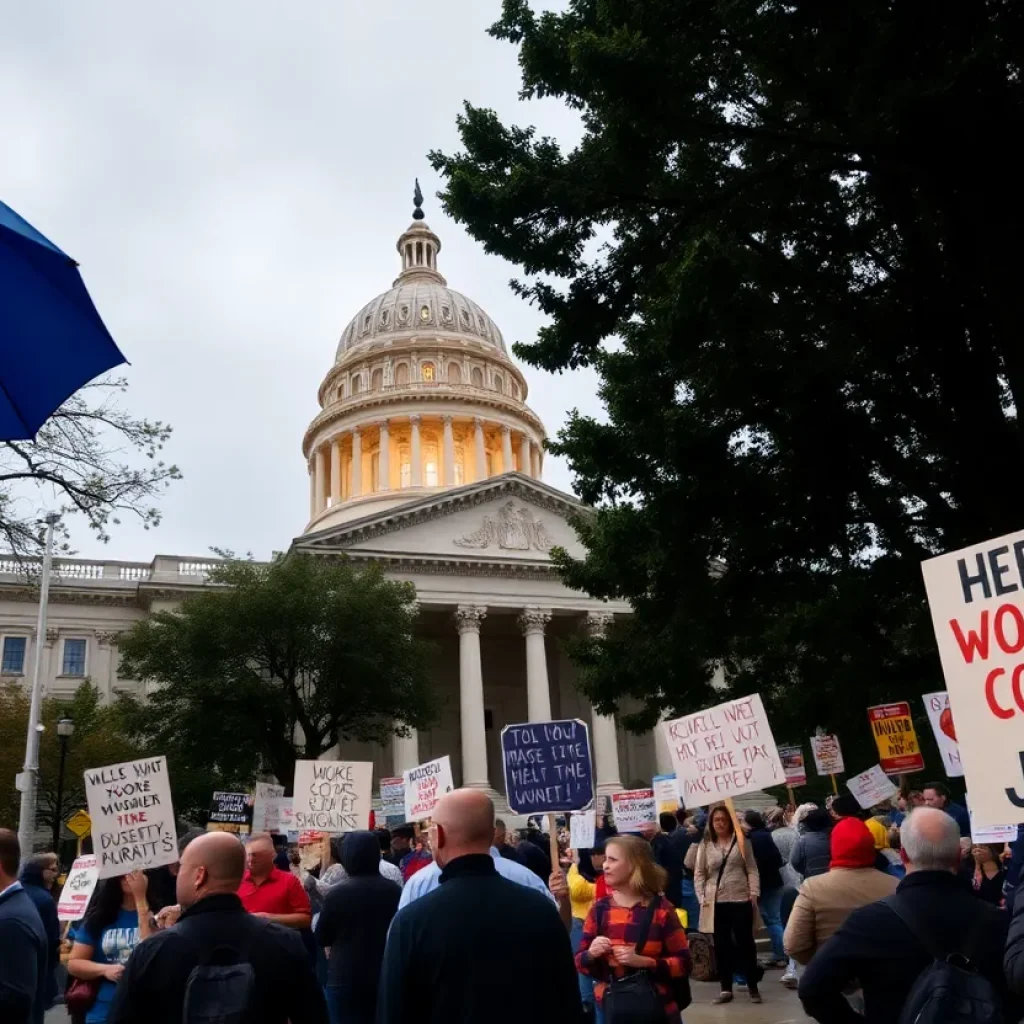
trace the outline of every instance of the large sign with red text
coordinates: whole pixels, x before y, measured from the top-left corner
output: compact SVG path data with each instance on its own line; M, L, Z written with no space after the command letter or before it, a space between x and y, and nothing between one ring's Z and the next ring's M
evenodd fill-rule
M897 702L868 708L867 713L879 754L881 768L887 775L896 775L924 770L924 760L920 750L908 702Z
M1024 823L1024 531L932 558L923 563L923 576L948 693L957 743L971 801L974 823L980 827Z

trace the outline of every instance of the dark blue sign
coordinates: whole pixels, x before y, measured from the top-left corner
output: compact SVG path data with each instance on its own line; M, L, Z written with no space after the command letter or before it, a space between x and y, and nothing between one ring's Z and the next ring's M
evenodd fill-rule
M594 793L588 728L585 723L577 719L556 721L508 725L501 732L501 743L507 799L510 810L516 814L525 815L583 810L592 806Z

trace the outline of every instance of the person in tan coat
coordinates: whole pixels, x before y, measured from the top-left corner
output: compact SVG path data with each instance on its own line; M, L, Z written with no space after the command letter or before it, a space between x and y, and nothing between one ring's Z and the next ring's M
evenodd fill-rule
M855 818L842 818L831 833L831 862L829 872L804 880L794 904L784 934L784 945L786 954L805 966L818 950L838 929L852 911L885 898L895 892L898 882L896 878L875 868L876 851L873 836L863 822Z

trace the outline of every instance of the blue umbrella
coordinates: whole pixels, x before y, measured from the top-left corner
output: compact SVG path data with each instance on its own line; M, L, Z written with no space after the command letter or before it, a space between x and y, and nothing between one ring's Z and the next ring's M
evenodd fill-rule
M79 274L76 263L5 204L0 201L0 440L32 439L49 416L78 389L102 373L126 361L102 321Z

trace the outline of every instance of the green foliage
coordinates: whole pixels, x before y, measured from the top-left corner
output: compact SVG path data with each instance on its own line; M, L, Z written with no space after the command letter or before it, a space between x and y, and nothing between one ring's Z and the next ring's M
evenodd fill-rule
M559 556L565 582L599 597L630 599L637 614L600 641L575 645L585 688L603 710L637 697L642 707L626 724L649 727L664 709L687 712L712 702L709 665L724 663L734 691L764 694L780 738L799 738L817 723L869 742L863 706L942 687L918 566L930 554L1022 527L1014 470L1024 456L1018 409L1024 394L1024 320L1016 248L1024 229L1024 195L1007 148L1024 113L1024 5L1000 0L928 8L895 0L815 4L752 0L571 0L565 13L534 14L527 0L506 0L492 35L518 45L525 99L554 98L580 114L584 137L571 151L469 104L459 121L463 152L431 155L446 180L445 206L486 248L519 265L529 277L516 287L551 320L536 340L515 350L533 365L556 371L590 363L599 373L607 420L574 415L549 449L569 459L580 495L600 511L578 527L590 553L582 562Z
M316 758L343 740L387 742L397 721L416 728L427 725L435 709L425 672L428 648L414 637L415 591L412 585L387 580L378 567L356 568L348 561L293 556L265 565L239 560L228 561L211 573L209 591L185 599L176 611L157 613L139 623L121 639L121 676L159 684L145 702L126 702L123 710L149 749L168 754L178 814L207 808L212 788L248 787L260 773L271 772L284 784L291 784L295 758Z

